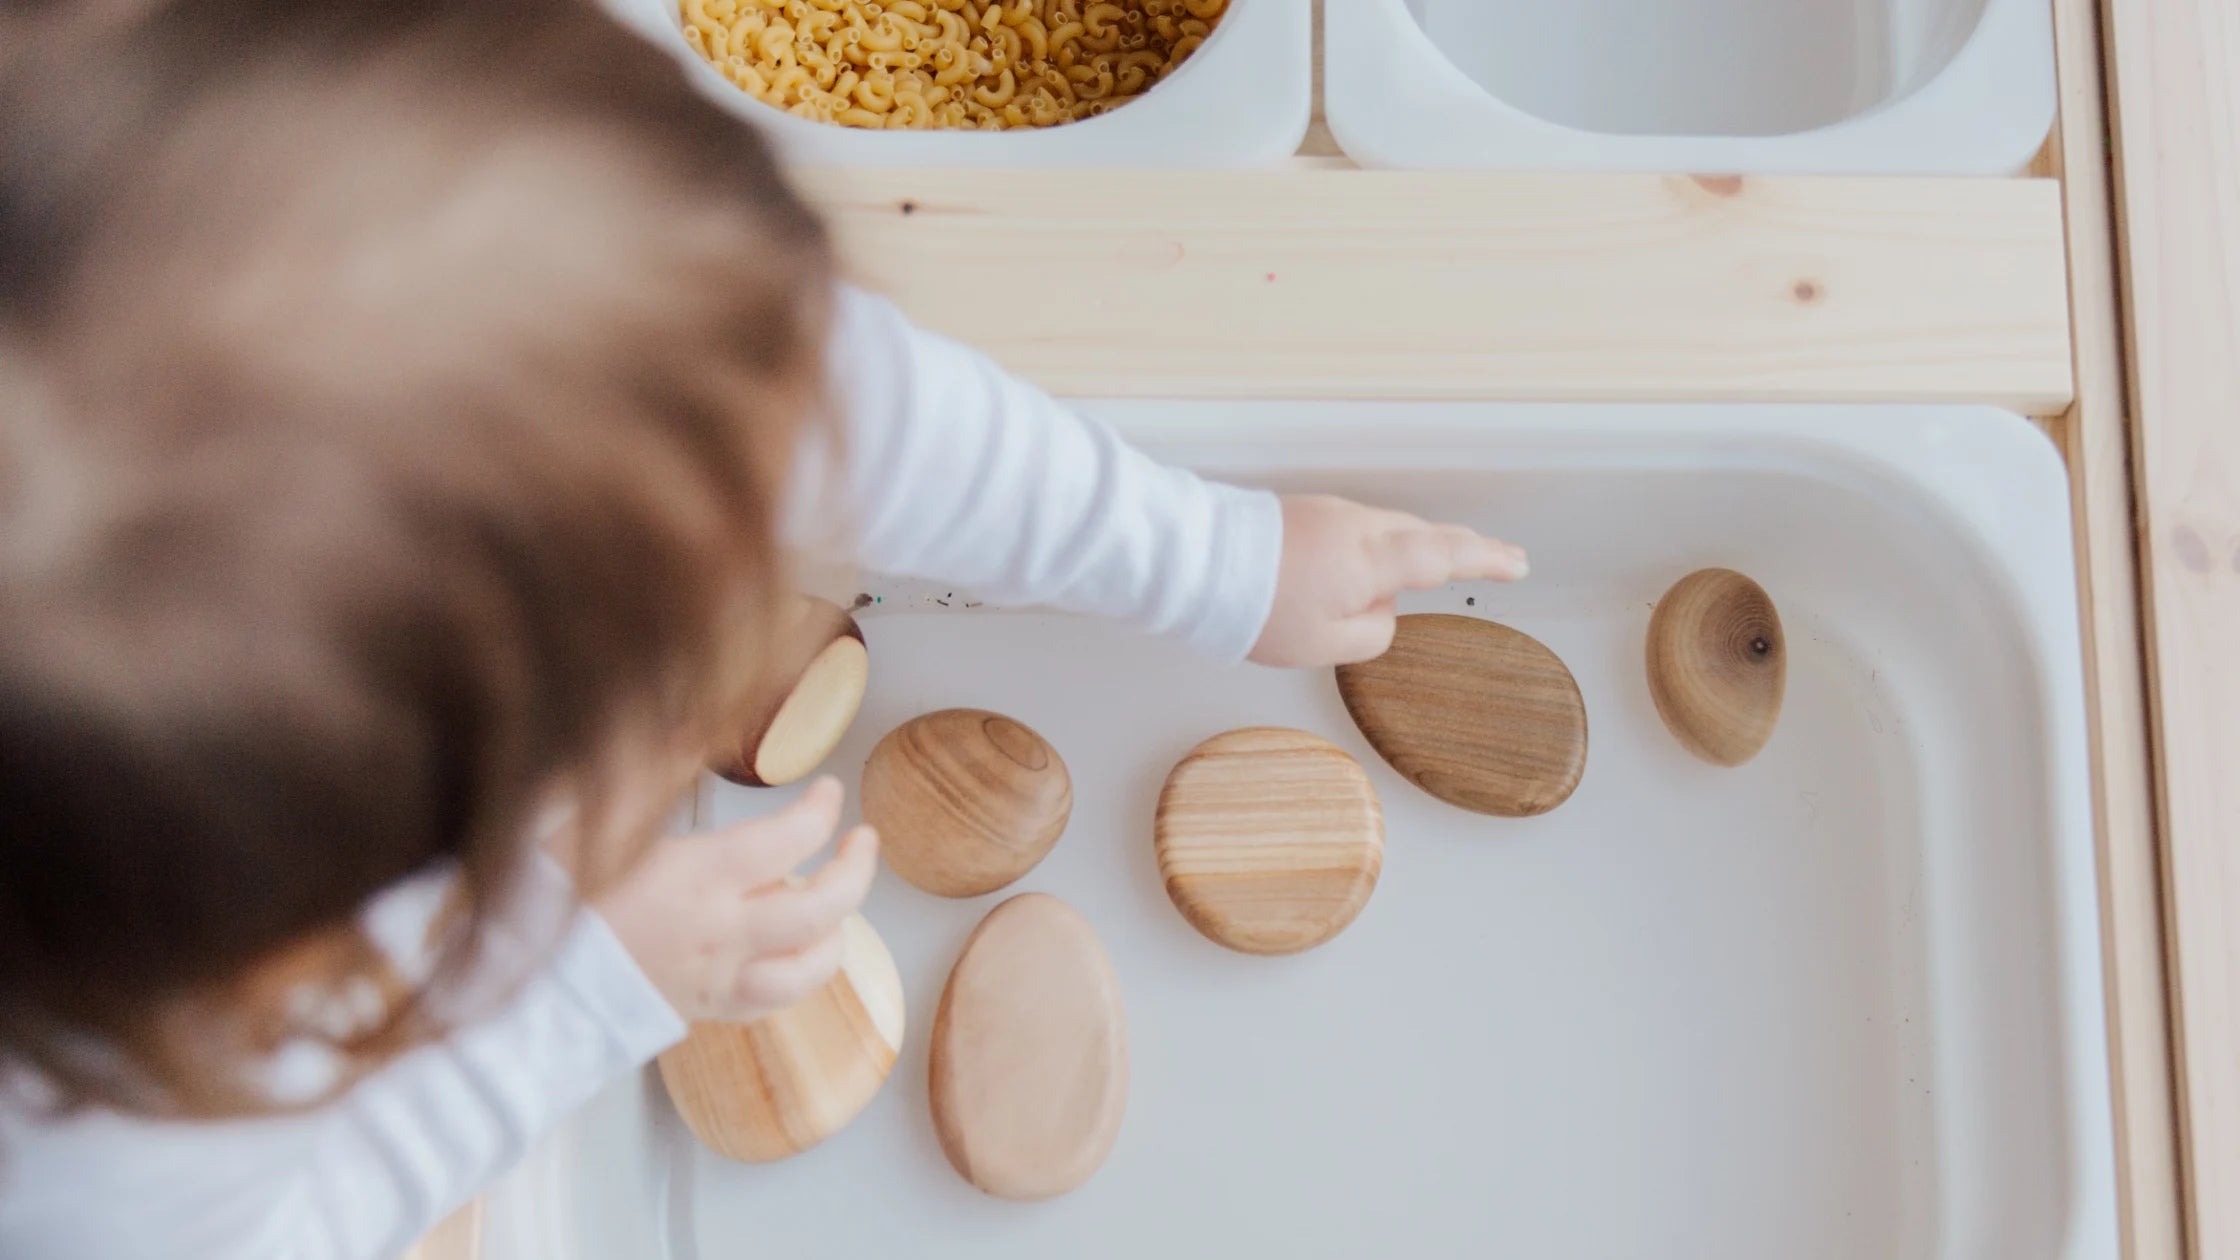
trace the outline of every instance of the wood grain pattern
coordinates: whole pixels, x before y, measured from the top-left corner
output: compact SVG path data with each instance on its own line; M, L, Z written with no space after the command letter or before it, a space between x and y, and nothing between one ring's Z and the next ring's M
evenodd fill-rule
M860 783L864 820L878 830L887 864L919 889L949 897L974 897L1005 887L1034 867L1057 842L1071 813L1071 779L1062 757L1037 732L1009 718L983 710L951 709L922 715L892 730L871 752Z
M1125 1019L1117 978L1092 928L1070 905L1044 894L1023 894L996 906L969 937L946 983L932 1027L929 1075L930 1104L942 1148L958 1174L992 1196L1021 1200L1049 1199L1080 1186L1101 1166L1118 1134L1127 1101L1128 1063Z
M1583 776L1588 744L1586 711L1574 678L1558 657L1530 635L1498 623L1450 614L1412 614L1400 616L1392 648L1374 661L1337 668L1340 697L1368 741L1401 775L1439 799L1475 812L1514 817L1546 813L1568 798Z
M1786 652L1780 619L1771 598L1755 581L1730 569L1712 568L1688 574L1667 591L1654 608L1646 639L1648 685L1659 715L1676 739L1698 757L1721 766L1740 766L1755 757L1774 732L1785 694Z
M2071 398L2059 193L2051 181L1396 172L1313 169L1217 172L874 171L825 169L800 173L805 187L829 213L852 276L892 295L916 320L985 349L1007 366L1064 395L1137 397L1622 399L1988 402L2036 413L2059 411ZM993 304L984 296L990 275L1048 277L1053 300Z
M1367 903L1381 871L1384 838L1381 808L1367 776L1354 758L1319 736L1283 728L1250 728L1216 735L1191 750L1170 772L1160 797L1153 831L1160 875L1170 898L1186 920L1210 940L1245 953L1270 955L1295 953L1322 944L1347 927Z
M2089 716L2094 735L2093 772L2119 1195L2125 1254L2131 1260L2176 1260L2184 1253L2185 1235L2164 951L2164 915L2147 712L2130 463L2131 422L2125 387L2100 0L2053 0L2061 113L2050 155L2065 199L2074 332L2076 400L2050 427L2070 467Z
M2119 236L2128 291L2130 376L2158 762L2191 1243L2199 1257L2240 1256L2240 876L2240 551L2240 6L2225 0L2110 0L2107 11L2120 203Z
M779 1160L811 1148L841 1130L868 1105L890 1073L904 1037L904 997L894 961L875 931L858 915L848 920L844 967L822 990L795 1006L749 1025L695 1023L684 1042L659 1056L659 1070L674 1105L696 1137L710 1149L731 1159L756 1163Z

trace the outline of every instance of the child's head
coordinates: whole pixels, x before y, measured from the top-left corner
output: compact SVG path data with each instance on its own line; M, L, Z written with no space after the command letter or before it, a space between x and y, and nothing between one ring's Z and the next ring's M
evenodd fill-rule
M772 521L796 429L817 409L829 256L821 231L752 134L691 91L673 64L583 5L554 0L109 0L16 4L0 15L0 1059L33 1062L74 1095L208 1111L241 1101L211 1018L307 957L358 963L354 916L371 895L409 875L456 864L477 910L495 904L526 857L531 817L559 791L617 800L629 776L674 774L736 708L755 671L756 622L780 578Z

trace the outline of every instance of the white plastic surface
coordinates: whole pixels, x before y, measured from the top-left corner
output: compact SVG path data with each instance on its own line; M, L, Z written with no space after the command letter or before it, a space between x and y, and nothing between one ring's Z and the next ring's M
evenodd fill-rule
M1313 69L1311 0L1234 0L1211 36L1181 67L1143 97L1103 116L1052 128L984 132L955 130L877 131L810 122L760 102L729 81L684 42L678 0L601 0L614 15L683 62L701 92L760 127L788 160L800 163L881 166L1076 166L1233 167L1277 162L1295 154L1311 120Z
M1325 0L1325 114L1346 153L1365 165L1410 168L1580 169L1712 173L1797 172L2007 174L2023 169L2048 133L2056 105L2048 0L1329 0Z
M1591 716L1590 762L1575 797L1537 820L1479 818L1430 800L1378 762L1346 717L1329 674L1221 668L1079 618L967 608L963 593L870 584L888 599L863 616L874 672L866 709L832 765L850 779L890 725L933 707L974 704L1009 712L1052 739L1075 776L1074 822L1050 858L1016 886L1068 898L1102 934L1125 988L1134 1072L1129 1113L1109 1163L1082 1191L1043 1205L1002 1204L970 1190L944 1163L926 1111L926 1029L948 966L978 917L1005 895L943 902L883 874L868 910L897 957L913 1014L897 1075L856 1125L793 1162L755 1169L697 1149L647 1074L596 1102L491 1200L490 1260L1249 1257L2106 1258L2117 1256L2083 704L2065 477L2045 440L2016 417L1974 410L1198 404L1096 406L1161 453L1242 480L1337 491L1479 525L1532 547L1531 581L1427 592L1409 605L1496 617L1542 638L1575 670ZM1260 722L1297 725L1334 739L1368 766L1389 820L1384 877L1357 923L1323 948L1286 960L1243 957L1203 941L1170 907L1157 878L1149 822L1165 770L1203 736ZM1696 762L1661 727L1643 681L1644 630L1653 600L1684 572L1715 563L1749 572L1778 601L1792 657L1787 711L1764 754L1736 771ZM724 786L711 800L717 822L782 798Z

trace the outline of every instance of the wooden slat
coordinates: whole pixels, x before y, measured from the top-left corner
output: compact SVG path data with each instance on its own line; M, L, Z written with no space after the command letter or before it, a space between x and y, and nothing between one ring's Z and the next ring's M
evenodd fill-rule
M2042 415L2061 411L2072 398L2059 187L2048 180L1383 173L1337 170L1238 172L823 172L804 176L811 193L829 209L854 276L893 295L919 322L966 339L1057 392L1081 396L1988 402Z
M2231 0L2109 0L2107 34L2116 130L2121 245L2128 298L2130 383L2149 608L2149 642L2186 1166L2193 1253L2208 1260L2240 1255L2240 276L2240 7Z
M2090 715L2094 733L2094 778L2106 988L2124 1254L2132 1260L2178 1260L2184 1253L2184 1223L2164 955L2161 870L2155 822L2141 635L2120 314L2098 0L2055 0L2061 122L2048 152L2050 170L2062 178L2069 237L2076 401L2053 425L2071 472Z

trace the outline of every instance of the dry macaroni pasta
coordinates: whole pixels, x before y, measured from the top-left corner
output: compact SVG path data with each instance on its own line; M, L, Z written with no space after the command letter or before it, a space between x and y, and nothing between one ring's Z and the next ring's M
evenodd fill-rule
M1230 0L680 0L686 41L744 91L798 116L847 126L896 129L955 128L988 130L1056 125L1103 114L1147 91L1197 50L1225 12Z

